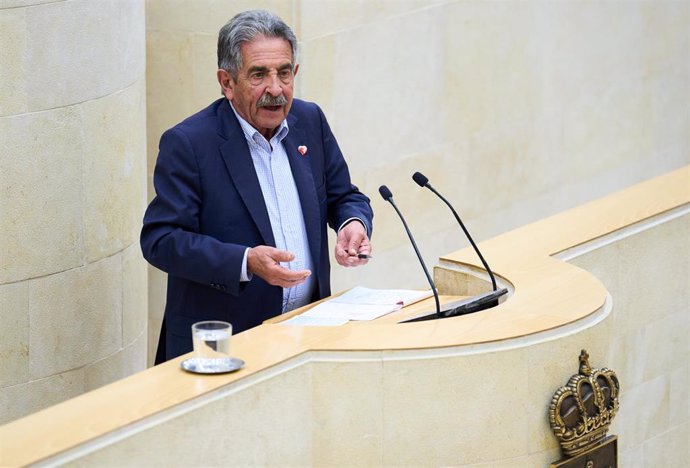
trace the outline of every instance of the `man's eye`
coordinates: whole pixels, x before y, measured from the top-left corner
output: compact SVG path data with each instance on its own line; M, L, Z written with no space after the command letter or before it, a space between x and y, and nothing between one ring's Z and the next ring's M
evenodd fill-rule
M250 75L250 79L255 80L261 80L264 78L265 74L262 72L255 72Z

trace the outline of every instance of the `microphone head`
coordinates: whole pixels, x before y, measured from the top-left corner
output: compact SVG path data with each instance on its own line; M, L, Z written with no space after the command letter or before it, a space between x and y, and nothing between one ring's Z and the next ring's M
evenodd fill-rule
M388 188L387 186L383 185L379 187L379 192L384 200L389 201L393 196L391 192Z
M419 172L415 172L412 178L420 187L425 187L428 183L428 178L423 175L423 174Z

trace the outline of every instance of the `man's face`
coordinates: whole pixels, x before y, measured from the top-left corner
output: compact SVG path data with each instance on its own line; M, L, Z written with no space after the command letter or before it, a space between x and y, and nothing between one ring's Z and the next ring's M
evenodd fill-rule
M218 79L224 94L232 103L239 115L255 128L268 140L272 137L275 130L286 117L290 109L293 97L294 77L298 67L293 63L292 50L288 41L279 38L259 37L241 46L242 66L235 81L226 70L218 70Z

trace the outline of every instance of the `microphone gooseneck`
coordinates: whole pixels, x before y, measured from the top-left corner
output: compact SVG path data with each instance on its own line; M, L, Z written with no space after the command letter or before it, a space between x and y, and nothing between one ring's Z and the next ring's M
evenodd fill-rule
M434 296L437 316L441 316L440 302L436 287L431 277L410 230L402 214L395 203L391 192L386 185L379 186L379 192L384 200L389 202L393 207L400 218L420 263L421 264Z
M426 187L441 199L450 209L479 258L490 277L492 283L493 291L497 291L497 285L496 280L492 271L469 233L464 224L455 210L448 200L444 197L429 184L428 178L419 172L415 172L412 178L420 187Z

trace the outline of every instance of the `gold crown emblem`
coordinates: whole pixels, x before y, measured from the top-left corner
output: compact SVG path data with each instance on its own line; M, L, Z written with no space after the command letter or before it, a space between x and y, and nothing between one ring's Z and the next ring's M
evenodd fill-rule
M619 408L619 394L620 386L615 372L607 368L597 369L592 369L588 361L589 356L586 350L582 350L579 359L579 373L572 376L566 385L559 388L555 393L549 407L549 418L551 427L559 441L564 453L568 456L575 456L587 450L597 444L605 435L613 419Z

